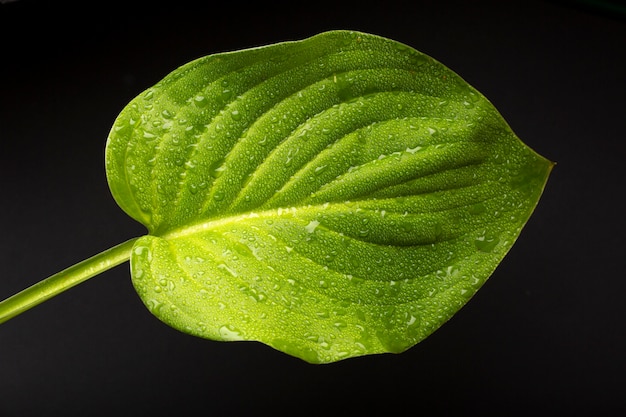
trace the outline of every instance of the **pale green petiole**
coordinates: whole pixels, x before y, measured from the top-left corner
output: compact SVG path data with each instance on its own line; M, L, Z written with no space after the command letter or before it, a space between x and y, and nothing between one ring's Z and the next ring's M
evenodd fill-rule
M131 250L137 238L134 238L115 246L51 276L0 302L0 324L59 294L90 278L129 260Z

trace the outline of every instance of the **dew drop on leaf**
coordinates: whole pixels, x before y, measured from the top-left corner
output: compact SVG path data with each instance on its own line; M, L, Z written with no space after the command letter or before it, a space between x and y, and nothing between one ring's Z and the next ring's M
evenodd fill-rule
M469 207L468 211L473 215L478 215L484 213L486 210L484 203L477 203Z
M224 196L224 193L221 191L217 191L214 195L213 197L215 201L219 201L223 200Z
M195 105L196 105L199 107L206 107L204 106L208 105L208 101L206 97L203 95L199 95L195 96L193 101Z
M242 116L238 110L234 110L229 114L231 114L231 118L235 121L237 121L241 120Z
M224 325L219 328L219 333L221 338L226 341L236 341L243 340L243 338L239 331L234 328L235 327Z
M305 230L309 233L314 233L314 232L321 222L314 220L310 222L309 222L307 226L305 226Z
M474 243L476 247L479 251L488 253L493 251L499 242L499 238L488 234L483 234L475 239Z

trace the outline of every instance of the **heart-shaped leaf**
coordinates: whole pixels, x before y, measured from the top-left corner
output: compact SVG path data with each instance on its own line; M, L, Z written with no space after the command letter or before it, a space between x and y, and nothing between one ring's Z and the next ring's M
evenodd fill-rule
M182 332L216 340L256 340L315 364L366 354L404 351L432 333L462 307L488 278L515 241L539 200L552 164L522 144L489 101L441 63L401 43L365 33L333 30L304 40L203 57L184 65L132 101L120 114L111 131L106 152L108 181L115 199L128 214L146 226L151 233L136 242L131 257L132 280L139 295L154 315Z

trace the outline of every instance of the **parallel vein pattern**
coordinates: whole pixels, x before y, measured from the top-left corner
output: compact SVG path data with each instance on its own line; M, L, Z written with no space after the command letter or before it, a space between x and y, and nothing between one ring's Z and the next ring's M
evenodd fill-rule
M392 40L361 33L334 30L305 40L204 57L179 68L131 102L118 117L107 142L107 175L114 197L123 209L149 229L150 235L138 240L131 260L133 281L141 298L157 317L182 331L217 340L257 340L313 363L328 362L369 353L400 352L422 340L452 316L482 285L512 245L538 200L551 165L520 142L490 103L454 73L431 58Z

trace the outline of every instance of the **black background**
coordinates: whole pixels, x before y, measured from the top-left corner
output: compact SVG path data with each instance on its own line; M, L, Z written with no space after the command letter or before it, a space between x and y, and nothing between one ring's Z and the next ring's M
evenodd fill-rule
M572 2L526 1L301 2L261 4L232 1L216 3L216 9L196 6L206 2L86 2L70 6L64 2L20 0L0 5L0 300L62 269L145 231L116 206L106 184L103 154L105 141L113 121L125 104L178 66L203 55L304 38L329 29L354 29L385 36L408 44L440 60L489 98L524 142L557 164L537 209L508 256L473 300L433 335L403 354L360 357L328 365L310 365L255 342L221 343L191 337L164 326L145 309L132 288L127 263L90 280L0 326L0 417L39 416L324 415L626 416L626 309L624 167L626 152L626 14Z

